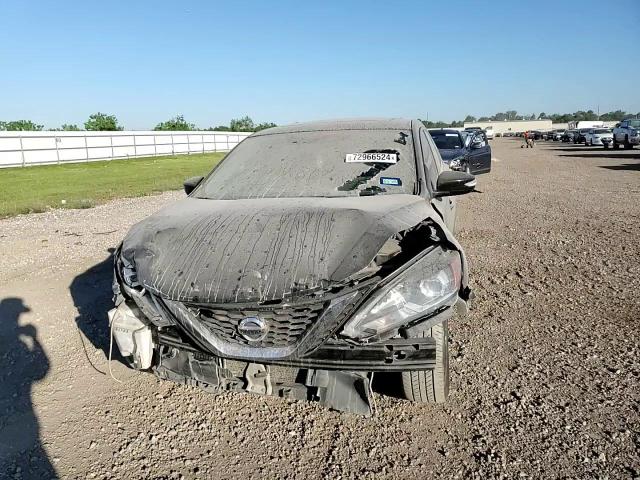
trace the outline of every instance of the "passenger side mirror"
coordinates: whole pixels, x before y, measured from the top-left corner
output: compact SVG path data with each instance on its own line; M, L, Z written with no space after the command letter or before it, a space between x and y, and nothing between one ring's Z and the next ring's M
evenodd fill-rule
M201 183L204 178L203 176L194 176L196 177L191 177L185 180L183 184L184 190L187 195L188 195Z
M477 183L475 176L465 172L453 171L445 171L438 176L437 183L437 190L434 195L437 197L461 195L474 191Z

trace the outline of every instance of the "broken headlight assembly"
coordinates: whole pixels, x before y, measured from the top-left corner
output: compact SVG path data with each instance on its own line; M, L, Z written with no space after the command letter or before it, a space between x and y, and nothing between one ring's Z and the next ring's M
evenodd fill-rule
M460 156L453 159L449 162L449 167L453 170L462 170L462 168L465 158L464 156Z
M120 270L120 275L124 283L129 287L134 288L140 286L138 281L137 274L134 264L125 258L124 256L120 255L118 263L118 267Z
M364 304L353 318L346 323L341 335L361 340L374 337L407 324L413 321L434 313L443 307L455 304L460 289L462 272L460 254L455 251L438 248L426 254L392 280Z

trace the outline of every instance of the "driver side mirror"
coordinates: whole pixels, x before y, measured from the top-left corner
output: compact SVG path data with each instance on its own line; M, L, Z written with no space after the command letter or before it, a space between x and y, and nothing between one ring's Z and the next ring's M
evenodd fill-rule
M475 176L465 172L455 171L445 171L438 176L437 183L437 190L434 195L437 197L461 195L474 191L477 184Z
M187 195L188 195L201 183L204 178L203 176L194 176L196 177L191 177L185 180L183 184L184 190Z

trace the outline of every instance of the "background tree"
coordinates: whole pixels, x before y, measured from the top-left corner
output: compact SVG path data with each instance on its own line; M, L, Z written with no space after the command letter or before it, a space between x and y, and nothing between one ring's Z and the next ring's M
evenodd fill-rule
M517 117L517 111L513 110L509 110L505 112L507 120L515 120Z
M278 126L274 123L270 122L265 122L263 123L257 124L255 127L255 131L258 131L274 127Z
M43 129L43 125L39 125L29 120L18 120L14 121L7 121L9 122L0 121L0 131L40 131Z
M624 119L624 118L628 116L632 116L633 115L629 115L625 112L620 110L615 110L617 111L608 112L604 114L600 115L600 119L604 121L620 121Z
M159 131L189 131L197 129L193 123L189 123L185 120L183 115L177 115L176 117L161 123L157 124L154 128L154 130Z
M471 115L467 115L464 120L463 122L467 122L471 123L472 122L476 122L477 120L475 116Z
M91 131L116 131L123 130L123 127L118 125L118 122L115 116L102 113L98 112L89 116L89 118L84 125L86 130Z
M64 124L59 128L53 128L49 130L51 131L81 131L81 128L79 127L75 124Z
M463 127L464 121L443 122L445 121L434 121L420 120L426 128L443 128L452 127L456 128Z
M230 131L239 132L251 132L255 131L255 125L252 119L248 116L245 116L239 119L232 119L230 122Z

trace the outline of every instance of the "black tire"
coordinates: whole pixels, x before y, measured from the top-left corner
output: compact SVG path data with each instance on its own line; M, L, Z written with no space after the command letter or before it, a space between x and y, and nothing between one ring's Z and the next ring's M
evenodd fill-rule
M634 147L629 143L628 136L629 135L625 135L624 148L625 149L631 149Z
M604 149L608 149L609 147L608 143L603 143Z
M401 380L404 397L409 400L418 403L442 403L447 400L449 392L449 365L448 342L448 321L445 321L430 328L424 330L417 336L426 337L433 337L436 341L436 364L434 369L430 370L409 371L403 372Z
M614 150L618 150L619 149L619 145L616 140L614 135L612 142L612 145Z

